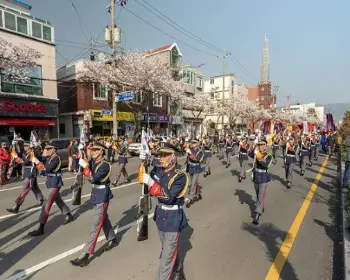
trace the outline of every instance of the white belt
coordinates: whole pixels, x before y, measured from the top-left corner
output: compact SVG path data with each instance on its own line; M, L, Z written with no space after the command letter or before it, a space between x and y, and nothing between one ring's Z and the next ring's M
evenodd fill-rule
M195 163L189 162L190 165L200 165L200 163Z
M62 174L60 173L54 174L56 173L47 173L46 175L50 177L61 177Z
M269 172L267 170L259 169L254 169L258 172L264 173Z
M291 154L287 154L287 156L291 157L295 157L297 155Z
M247 155L247 153L241 152L238 153L241 155Z
M182 206L178 205L170 205L158 204L158 208L159 207L164 210L177 210L182 209Z
M106 188L106 185L97 185L93 184L92 187L98 189L102 189Z

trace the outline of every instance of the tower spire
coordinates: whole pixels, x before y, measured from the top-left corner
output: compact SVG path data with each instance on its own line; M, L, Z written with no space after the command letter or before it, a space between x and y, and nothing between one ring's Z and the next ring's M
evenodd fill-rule
M264 41L263 49L262 62L260 79L260 83L265 83L269 81L269 54L268 41L267 34L265 34Z

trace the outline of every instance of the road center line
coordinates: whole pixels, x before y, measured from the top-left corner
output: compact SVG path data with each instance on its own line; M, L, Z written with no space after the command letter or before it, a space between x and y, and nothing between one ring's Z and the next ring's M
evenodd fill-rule
M0 221L8 218L14 216L22 214L36 211L41 209L43 207L36 207L26 210L22 211L16 214L10 214L2 216L0 216ZM111 190L119 189L127 187L132 185L139 184L138 182L135 182L131 183L115 187L111 188ZM83 198L92 196L91 195L91 193L90 193L80 196ZM66 202L72 201L72 199L67 199L63 201ZM53 206L56 206L56 204L53 204Z
M280 280L280 274L286 262L295 240L301 225L313 198L314 194L316 191L321 178L328 161L329 157L327 156L324 160L314 181L306 197L289 230L286 238L283 242L278 253L267 274L265 280Z
M29 268L24 270L5 279L6 280L16 280L29 275L38 271L49 265L53 264L61 260L82 250L85 244L81 244L81 245L60 254L47 260ZM137 222L141 222L143 218L140 218L140 220L128 224L120 228L119 229L119 225L114 231L116 234L126 230L138 224L137 223ZM98 238L97 242L99 242L105 240L105 236L103 235ZM148 219L150 219L153 217L154 213L152 213L148 215Z

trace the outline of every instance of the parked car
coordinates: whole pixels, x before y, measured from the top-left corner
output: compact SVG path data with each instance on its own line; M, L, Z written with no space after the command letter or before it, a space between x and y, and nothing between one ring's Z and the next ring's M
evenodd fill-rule
M142 144L140 143L132 143L128 145L128 153L132 156L139 155L142 150Z
M61 157L62 167L67 167L69 162L68 155L68 148L71 138L56 138L42 144L44 149L47 144L51 144L57 146L57 154ZM75 138L78 142L79 144L79 138Z

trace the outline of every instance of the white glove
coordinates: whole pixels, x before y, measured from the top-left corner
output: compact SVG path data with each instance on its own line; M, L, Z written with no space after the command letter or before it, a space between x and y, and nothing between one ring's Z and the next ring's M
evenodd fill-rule
M189 149L187 149L186 152L187 154L191 154L191 150Z
M147 174L143 174L143 183L149 186L149 187L153 185L154 184L154 180L150 177L151 176Z
M89 165L88 164L84 159L79 159L79 165L80 165L84 168Z
M78 147L79 150L83 150L84 148L84 146L81 142Z
M35 156L32 161L35 165L36 164L40 162Z
M146 160L147 156L147 153L145 151L141 151L139 157L140 160Z

